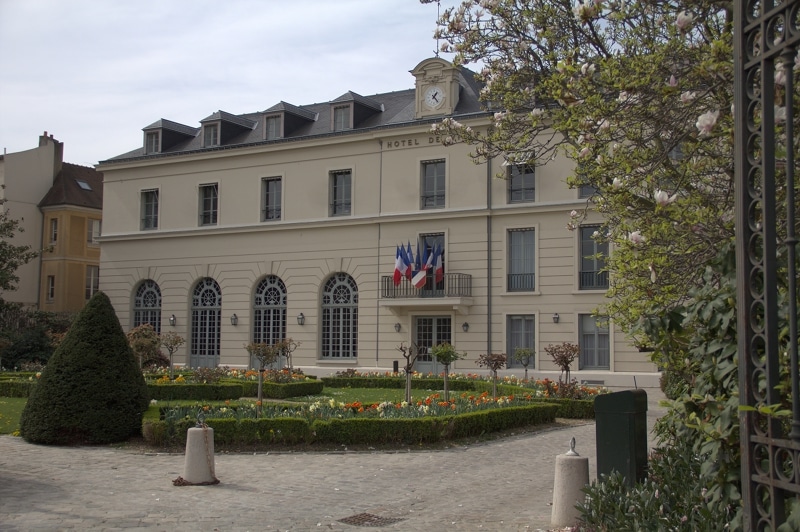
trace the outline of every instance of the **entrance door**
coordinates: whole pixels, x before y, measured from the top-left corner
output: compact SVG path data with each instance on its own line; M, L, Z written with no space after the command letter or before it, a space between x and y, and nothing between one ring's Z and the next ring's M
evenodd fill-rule
M430 373L437 374L443 370L429 352L432 347L441 343L452 343L451 338L451 318L448 316L437 316L433 317L416 317L414 324L414 334L415 342L419 349L419 355L416 360L414 369L421 373Z

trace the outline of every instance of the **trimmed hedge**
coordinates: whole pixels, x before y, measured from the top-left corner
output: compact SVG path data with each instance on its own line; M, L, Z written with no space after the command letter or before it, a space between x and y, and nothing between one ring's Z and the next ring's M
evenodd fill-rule
M320 379L326 387L337 388L379 388L400 389L405 388L406 382L405 377L321 377ZM421 389L440 390L444 388L444 380L441 378L432 378L430 379L412 379L411 383L412 389ZM468 391L475 390L474 381L457 380L449 379L448 386L450 391Z
M32 391L37 384L37 381L26 381L0 380L0 397L20 397L25 398L29 397Z
M480 435L525 426L552 423L555 419L558 406L549 404L532 404L523 406L493 409L451 416L400 419L360 418L316 420L310 425L305 419L295 418L246 419L239 421L235 419L209 419L205 421L214 431L215 445L234 445L307 444L319 443L338 444L408 444L431 443L457 438ZM161 419L161 408L155 405L150 407L143 420L142 433L148 443L155 446L185 445L187 430L195 425L195 419L182 419L169 422Z
M188 383L184 384L164 384L148 383L150 399L162 400L192 400L203 401L226 400L236 400L242 397L257 397L257 384L250 381L238 382L225 381L215 384ZM273 399L279 399L321 394L324 385L322 381L310 380L309 381L288 383L277 383L265 382L262 389L263 397Z

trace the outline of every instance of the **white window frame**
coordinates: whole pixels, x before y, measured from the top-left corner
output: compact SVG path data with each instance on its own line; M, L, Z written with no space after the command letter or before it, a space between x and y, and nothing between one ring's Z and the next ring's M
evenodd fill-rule
M282 200L283 196L282 185L282 177L277 176L262 178L261 203L261 222L267 222L282 220ZM277 182L277 191L270 191L270 186Z
M85 294L85 299L88 301L99 289L99 266L95 265L86 265Z
M151 154L160 152L160 133L156 131L145 132L145 154Z
M219 183L206 183L198 185L198 225L202 227L219 225ZM213 191L213 195L206 197L207 191Z
M507 189L507 201L509 204L516 203L528 203L536 201L536 176L535 165L526 163L524 164L516 164L508 166L507 175L508 186ZM530 181L527 185L526 187L526 181ZM515 198L515 194L519 196Z
M353 211L352 199L353 183L353 169L341 169L339 170L333 170L329 172L329 214L331 217L336 216L350 216ZM338 183L338 178L341 176L347 177L344 183ZM340 192L344 189L345 192Z
M604 263L606 262L610 254L610 247L608 242L604 243L599 243L590 237L592 233L601 229L601 224L586 224L579 226L577 233L578 243L578 263L577 267L578 275L577 281L578 285L578 290L582 292L591 291L604 291L609 288L608 275L608 271L601 271L605 268L605 264L600 267L598 259L589 259L588 257L604 252L606 259ZM589 241L593 242L593 253L588 253L584 251L584 243ZM588 261L591 260L594 264L594 270L584 270L584 260ZM584 233L589 233L589 238L584 238ZM605 250L599 248L605 245ZM604 279L604 283L600 282Z
M220 124L209 124L204 126L203 131L203 147L214 147L220 145Z
M52 245L56 244L58 239L58 218L50 218L49 231L49 243Z
M282 130L282 124L283 120L281 115L274 115L265 117L265 140L272 140L279 139L283 137Z
M101 235L101 227L102 221L98 219L93 219L89 218L87 221L87 243L91 245L98 245L99 243L98 239Z
M352 129L351 105L338 105L333 107L331 115L332 115L332 131L342 131Z
M611 333L611 324L607 316L595 316L590 313L578 313L578 344L580 349L579 360L579 370L611 370L612 349L613 341ZM593 359L593 365L587 365L587 359L590 353L587 353L586 336L592 334L594 346L591 354ZM602 336L606 336L607 350L607 364L598 363L602 357L600 342ZM590 327L588 322L592 322ZM602 327L603 323L606 327Z
M140 230L155 230L159 228L159 220L160 194L159 189L145 189L140 191ZM153 201L149 201L151 197Z
M47 277L46 298L48 302L53 302L55 299L55 275L48 275Z
M520 292L529 294L537 291L536 277L537 267L537 250L538 246L537 237L537 232L535 227L520 227L518 228L510 227L506 229L507 235L507 264L506 291L510 293L518 293ZM514 258L515 250L514 240L515 236L523 233L530 233L532 250L529 255L526 245L523 257ZM529 275L532 277L516 278L512 278L512 275Z
M447 203L447 162L445 158L425 160L420 162L420 208L424 210L445 208ZM428 167L432 165L438 166L440 163L442 166L442 172L435 171L433 176L428 175ZM429 179L433 179L433 183L429 186Z

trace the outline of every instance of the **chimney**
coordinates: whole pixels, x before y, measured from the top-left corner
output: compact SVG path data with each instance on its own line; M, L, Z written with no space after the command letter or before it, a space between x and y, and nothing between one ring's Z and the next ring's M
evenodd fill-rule
M54 152L53 169L53 180L62 169L63 161L63 143L56 140L52 134L48 135L48 131L44 131L43 135L40 136L39 141L39 147L45 147L52 143Z

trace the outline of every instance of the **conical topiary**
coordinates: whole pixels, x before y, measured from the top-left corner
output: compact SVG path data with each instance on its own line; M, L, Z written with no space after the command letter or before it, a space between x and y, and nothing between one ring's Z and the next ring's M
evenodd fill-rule
M141 429L142 416L148 405L147 387L118 319L108 298L103 292L97 292L80 313L49 361L23 410L20 422L20 432L28 442L52 444L107 443L126 440Z

